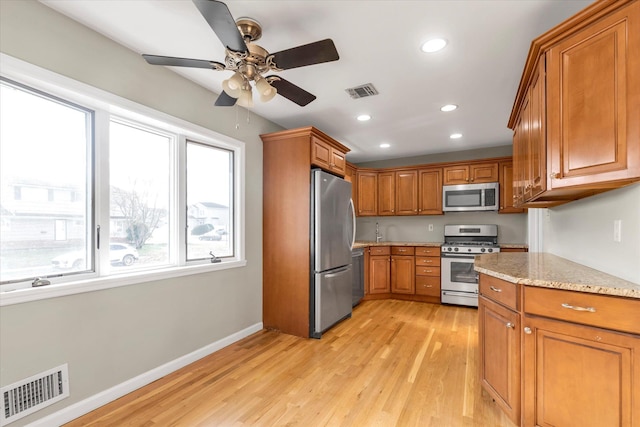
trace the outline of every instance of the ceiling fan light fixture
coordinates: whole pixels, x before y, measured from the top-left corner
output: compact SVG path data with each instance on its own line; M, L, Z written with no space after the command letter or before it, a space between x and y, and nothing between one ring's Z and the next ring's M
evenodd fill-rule
M262 76L258 76L255 81L255 86L260 96L260 100L263 102L267 102L272 99L277 93L277 89L270 85L268 81L264 78Z
M253 107L253 99L251 87L243 87L243 88L238 99L237 104L238 105L242 107L249 108Z
M222 85L223 89L228 95L232 97L237 98L241 95L241 91L244 81L243 77L240 73L236 72L228 79L223 81Z

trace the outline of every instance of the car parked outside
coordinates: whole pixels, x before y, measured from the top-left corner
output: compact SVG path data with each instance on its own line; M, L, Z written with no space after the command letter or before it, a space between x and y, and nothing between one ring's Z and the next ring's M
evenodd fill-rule
M110 260L111 264L121 264L125 266L129 266L139 259L138 251L134 248L128 245L113 243L110 246ZM85 257L86 253L83 251L73 251L58 256L52 259L52 264L55 268L66 269L80 269L85 268L86 264Z

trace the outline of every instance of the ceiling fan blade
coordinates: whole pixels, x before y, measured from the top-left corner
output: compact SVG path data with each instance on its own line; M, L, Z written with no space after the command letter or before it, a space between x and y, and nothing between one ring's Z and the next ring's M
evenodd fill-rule
M338 60L339 56L334 43L331 39L326 39L320 41L284 50L273 54L273 61L278 69L289 69Z
M219 1L211 0L193 0L195 5L226 48L236 52L247 52L248 50L241 34L236 25L236 23L226 4Z
M238 98L234 98L228 95L226 92L222 91L218 98L217 99L214 105L217 106L234 106Z
M213 61L195 59L172 57L142 54L143 58L150 64L155 65L188 67L198 68L213 69L217 70L225 69L225 65L221 63Z
M277 94L282 96L301 106L305 106L316 99L316 96L310 93L286 80L278 76L268 76L266 79L271 82L269 83L277 89ZM271 77L274 77L278 79L269 80Z

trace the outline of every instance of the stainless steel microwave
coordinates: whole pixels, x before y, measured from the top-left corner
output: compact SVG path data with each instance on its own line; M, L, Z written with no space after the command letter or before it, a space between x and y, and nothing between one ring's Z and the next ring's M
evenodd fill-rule
M497 211L499 202L499 183L494 182L490 183L451 185L447 185L443 186L443 211L448 212L471 211Z

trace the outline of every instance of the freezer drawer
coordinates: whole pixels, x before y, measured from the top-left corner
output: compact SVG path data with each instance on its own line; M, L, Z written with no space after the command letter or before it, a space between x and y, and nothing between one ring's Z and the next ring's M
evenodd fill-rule
M312 319L314 325L313 336L320 339L320 334L341 320L351 315L352 311L352 269L351 264L337 269L316 273L314 278L315 286L315 307L314 319Z

